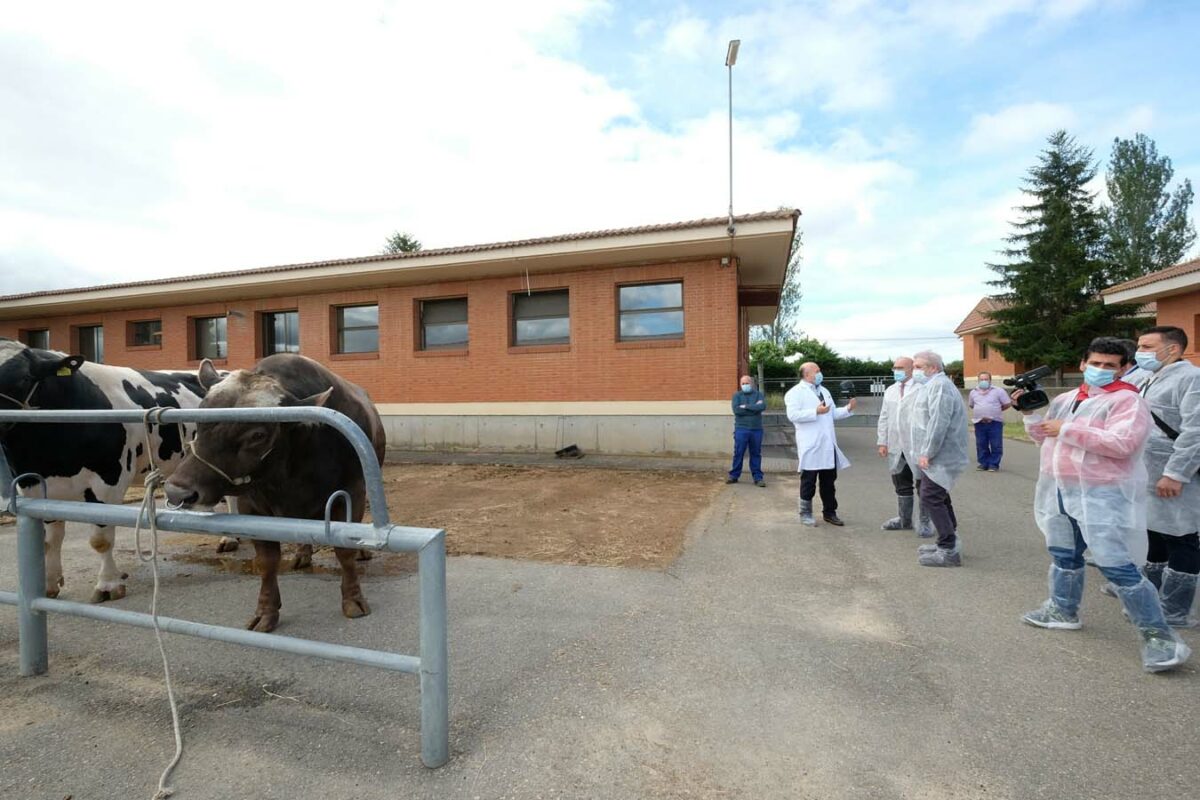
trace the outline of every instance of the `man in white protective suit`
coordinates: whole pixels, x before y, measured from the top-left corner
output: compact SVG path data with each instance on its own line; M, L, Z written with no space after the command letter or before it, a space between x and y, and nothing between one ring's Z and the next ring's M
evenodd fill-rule
M822 386L823 376L818 365L812 362L801 364L801 381L785 394L785 405L788 418L795 427L799 471L801 475L799 510L801 523L808 526L817 525L812 510L812 503L819 482L824 522L840 527L845 523L836 513L838 507L835 484L838 470L850 467L850 462L837 446L834 422L851 416L857 400L851 398L845 407L837 407L829 391Z
M1146 557L1146 468L1142 454L1153 423L1146 403L1133 386L1118 379L1129 364L1128 351L1119 339L1101 336L1091 342L1080 365L1085 381L1077 392L1066 392L1053 399L1043 416L1024 410L1026 430L1040 446L1040 472L1034 499L1034 514L1052 559L1049 574L1049 598L1038 608L1023 615L1024 623L1044 628L1073 630L1081 627L1078 611L1084 589L1084 548L1089 548L1097 567L1114 587L1128 617L1141 634L1143 667L1150 672L1169 670L1185 662L1191 651L1166 623L1156 587L1137 569Z
M897 501L898 515L882 523L881 530L911 530L913 526L916 481L914 477L913 467L906 458L903 449L901 416L900 408L907 395L911 400L917 386L912 380L913 360L907 357L899 357L893 363L894 383L885 389L877 425L877 448L881 458L886 458Z
M937 533L936 545L923 545L918 548L918 562L921 566L938 567L961 567L961 543L957 533L957 519L949 493L970 462L966 408L960 392L944 371L944 363L939 355L930 351L921 351L914 356L913 381L923 385L916 398L912 412L912 452L922 473L919 492L922 509L928 512Z
M1158 588L1166 622L1174 628L1194 628L1197 622L1193 609L1200 566L1200 468L1200 370L1182 357L1188 345L1187 334L1177 326L1159 326L1148 329L1139 337L1135 360L1145 377L1140 392L1148 404L1153 423L1144 456L1147 470L1147 519L1148 553L1143 575ZM1115 588L1110 583L1106 593L1115 594Z

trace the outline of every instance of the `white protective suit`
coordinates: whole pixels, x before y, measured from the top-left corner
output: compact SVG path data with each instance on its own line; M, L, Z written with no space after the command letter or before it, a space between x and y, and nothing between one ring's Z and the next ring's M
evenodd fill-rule
M836 468L840 470L850 466L850 462L837 445L833 422L853 415L849 409L836 407L831 394L824 388L802 381L785 394L785 405L788 418L795 427L798 458L798 471ZM817 414L817 408L823 400L830 410L824 414Z
M1178 361L1163 367L1146 383L1142 392L1151 412L1180 435L1173 441L1153 422L1144 455L1147 472L1147 526L1149 530L1170 535L1186 535L1200 530L1200 481L1196 474L1200 466L1200 369L1186 361ZM1183 483L1181 496L1173 498L1159 498L1154 487L1163 475Z
M891 475L901 472L904 447L901 434L902 428L901 413L900 409L902 401L901 391L906 401L915 391L919 385L910 379L902 383L894 383L885 390L877 426L877 446L884 446L888 448L887 461Z
M1041 445L1039 478L1035 491L1034 516L1049 546L1075 550L1073 528L1064 513L1077 520L1084 538L1098 566L1117 567L1131 562L1139 566L1146 561L1146 469L1142 452L1153 425L1146 402L1131 388L1108 391L1089 386L1089 395L1073 410L1078 394L1069 390L1055 398L1045 412L1045 420L1065 420L1057 436L1047 438L1038 426L1039 416L1026 416L1025 425L1032 438Z
M968 448L969 433L965 403L958 389L944 372L939 372L928 380L917 395L912 411L912 465L916 465L921 457L929 458L929 467L922 472L948 492L970 463Z
M917 458L913 450L913 417L917 401L923 387L923 385L910 380L910 388L906 389L898 408L898 434L901 444L901 449L905 459L913 473L915 479L920 480L922 475Z

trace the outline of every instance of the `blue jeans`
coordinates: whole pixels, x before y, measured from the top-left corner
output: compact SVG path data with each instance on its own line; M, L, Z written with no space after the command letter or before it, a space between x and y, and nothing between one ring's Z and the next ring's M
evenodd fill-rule
M978 463L985 468L998 467L1003 453L1003 422L999 420L994 420L986 423L978 422L974 424Z
M1087 546L1077 520L1067 514L1063 504L1061 492L1058 492L1058 503L1060 511L1069 522L1074 534L1074 547L1069 549L1064 547L1050 546L1048 550L1054 562L1060 569L1069 570L1081 569L1085 567L1083 553ZM1134 586L1141 582L1143 576L1134 564L1130 563L1115 567L1096 566L1112 584L1119 586Z
M763 481L763 475L761 465L761 449L763 437L763 429L734 428L734 452L731 469L728 474L734 480L738 480L742 474L744 456L748 447L750 455L750 470L755 481Z

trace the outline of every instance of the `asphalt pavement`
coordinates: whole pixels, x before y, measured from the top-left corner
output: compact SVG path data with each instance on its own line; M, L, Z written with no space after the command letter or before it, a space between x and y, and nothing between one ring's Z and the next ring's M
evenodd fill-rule
M896 512L891 487L869 429L843 429L840 440L854 464L837 482L846 528L798 526L795 474L770 475L766 490L745 482L727 487L693 524L685 554L666 571L581 567L469 557L449 559L452 761L431 771L419 765L418 686L411 676L299 659L179 637L167 638L185 726L186 753L174 779L177 800L231 798L1008 798L1189 797L1200 784L1197 736L1200 678L1192 664L1171 675L1142 672L1135 633L1089 571L1080 632L1044 631L1019 624L1019 615L1043 601L1048 560L1030 514L1037 455L1032 445L1009 441L1001 473L967 473L953 494L964 542L963 569L920 568L913 532L882 532L879 523ZM15 610L0 605L0 798L149 798L174 746L152 633L52 616L50 675L18 678ZM336 575L282 576L284 634L414 653L417 639L415 578L384 575L371 567L363 585L375 613L357 621L340 617ZM256 579L177 561L166 568L161 613L223 624L240 624L253 606ZM72 530L65 551L68 599L87 599L96 562L79 530ZM117 606L144 611L151 595L148 569L133 562L131 532L120 532L118 561L131 572L130 595ZM0 588L15 588L15 539L12 526L0 528ZM1200 634L1184 635L1200 651Z

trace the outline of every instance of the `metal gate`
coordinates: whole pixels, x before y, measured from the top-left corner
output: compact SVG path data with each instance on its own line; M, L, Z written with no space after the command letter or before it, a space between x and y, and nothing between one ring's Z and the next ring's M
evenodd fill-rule
M341 491L328 498L325 521L185 511L158 510L155 517L158 529L215 535L238 535L253 539L418 554L420 655L413 656L276 635L158 616L161 631L207 638L228 643L415 674L420 676L422 763L433 769L448 761L448 703L444 530L391 525L387 510L380 467L370 441L358 425L340 412L320 407L281 408L191 409L154 409L149 418L157 424L212 422L316 422L334 427L351 443L362 465L372 524L330 520L334 498L346 495ZM48 641L47 614L57 613L146 628L154 627L154 618L149 614L47 598L45 580L44 521L58 520L130 527L149 522L142 508L46 499L41 475L14 476L0 447L0 488L10 492L9 508L18 518L18 592L0 591L0 602L18 607L20 674L27 677L48 672ZM140 410L82 411L0 410L0 423L145 423L148 413ZM42 498L18 495L16 481L28 477L42 484Z

